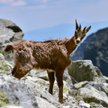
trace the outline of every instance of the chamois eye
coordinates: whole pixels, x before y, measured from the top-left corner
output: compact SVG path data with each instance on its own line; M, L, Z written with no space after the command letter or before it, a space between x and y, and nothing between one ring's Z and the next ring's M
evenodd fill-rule
M79 41L81 40L76 40L77 43L81 42Z

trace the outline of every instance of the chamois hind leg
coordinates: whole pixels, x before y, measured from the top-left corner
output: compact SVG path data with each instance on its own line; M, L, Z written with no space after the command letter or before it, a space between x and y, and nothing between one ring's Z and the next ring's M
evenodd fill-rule
M57 82L59 89L59 102L62 103L63 103L63 75L64 71L62 70L63 71L59 70L59 72L57 69L56 74Z
M49 86L49 93L52 94L53 94L53 87L55 79L54 74L54 72L51 72L47 71L49 80L50 85Z

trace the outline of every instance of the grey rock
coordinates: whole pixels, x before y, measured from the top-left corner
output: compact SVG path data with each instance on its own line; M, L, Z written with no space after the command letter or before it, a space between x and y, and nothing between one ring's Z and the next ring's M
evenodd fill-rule
M108 96L108 84L107 83L103 83L102 85L102 89Z
M101 82L105 82L105 79L104 79L102 74L100 70L95 66L91 63L93 62L89 60L76 60L78 61L73 61L69 67L68 68L69 75L70 75L73 82L73 83L83 81L95 81L99 82L101 78Z
M43 71L32 70L30 73L20 80L17 79L11 76L10 70L5 70L5 72L4 74L0 74L0 91L5 93L8 98L5 99L8 99L9 105L7 105L6 108L10 108L10 106L14 104L13 108L15 107L22 108L47 108L87 108L92 107L99 108L103 108L107 107L108 103L108 85L105 81L108 79L104 77L103 76L99 70L94 66L93 65L91 61L74 61L73 63L76 68L74 67L74 72L79 72L78 70L79 68L80 72L76 74L79 75L74 77L78 79L78 76L80 80L81 81L78 80L77 83L73 84L70 78L71 75L74 76L71 74L69 75L66 70L64 74L64 104L60 104L58 101L58 88L57 83L55 80L54 89L54 94L52 95L48 93L49 82L46 78L47 76L47 72ZM87 77L91 79L92 80L85 80L85 77ZM7 60L6 62L4 58L3 60L7 63L5 64L10 64ZM68 67L71 69L73 69L73 68ZM2 66L2 65L0 66L4 69ZM87 75L85 75L86 73L87 71ZM72 71L73 70L69 71L72 72ZM80 79L81 76L82 79ZM5 108L5 106L3 106L4 108ZM81 71L82 70L83 68L83 71ZM85 73L82 72L84 71Z
M23 35L24 35L23 32L20 27L19 27L14 23L11 21L4 19L0 19L0 46L1 48L6 44L16 40L22 39Z
M10 72L10 71L13 67L9 62L5 60L4 56L0 53L0 74L5 74Z
M69 105L68 106L64 106L61 108L71 108Z
M90 108L90 104L83 102L85 101L80 101L79 104L80 106L86 108Z
M52 95L47 92L47 90L45 90L45 82L43 87L42 84L44 81L42 79L30 80L33 78L29 78L31 77L25 79L24 81L24 79L20 80L20 81L13 77L9 75L7 76L8 75L3 75L1 76L0 77L1 81L0 82L0 91L4 91L9 97L8 98L10 103L13 104L21 106L25 108L42 108L41 101L43 102L42 104L53 106L50 108L54 108L54 106L49 104L51 103L49 102L55 103L57 105L59 104ZM43 99L41 99L38 97L45 98ZM46 99L46 101L44 100L45 99Z
M43 99L39 97L35 98L37 99L38 107L39 108L56 108L56 107L44 99Z
M103 76L107 83L108 83L108 77L107 76Z
M100 104L98 104L94 102L91 103L91 108L107 108L105 107Z
M89 85L87 86L86 86L82 88L80 88L78 92L79 96L81 96L85 102L91 103L89 102L101 103L103 106L108 107L108 98L105 92L101 91L100 91Z
M5 60L5 59L2 53L0 53L0 60Z
M48 78L47 71L40 70L36 71L38 70L31 70L30 76L35 77L42 78L40 79L48 80Z
M84 86L89 82L87 81L82 81L84 82L75 83L74 86L75 89L78 89Z
M24 107L11 105L6 106L0 107L1 108L24 108Z

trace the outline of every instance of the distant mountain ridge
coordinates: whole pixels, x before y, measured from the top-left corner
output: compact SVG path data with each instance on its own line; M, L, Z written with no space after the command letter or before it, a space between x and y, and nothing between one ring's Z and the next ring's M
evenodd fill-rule
M73 60L84 59L88 59L92 60L93 64L99 67L103 73L104 75L108 76L108 27L100 30L99 30L95 33L93 33L87 37L83 43L79 46L75 52L72 57Z

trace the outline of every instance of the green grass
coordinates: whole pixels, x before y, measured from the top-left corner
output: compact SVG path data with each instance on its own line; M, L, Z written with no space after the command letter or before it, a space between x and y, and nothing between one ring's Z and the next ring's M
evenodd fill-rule
M9 70L9 67L4 60L0 60L0 74L4 73Z
M0 106L4 106L9 104L8 97L4 92L0 91Z
M6 53L2 50L0 50L0 53L4 55Z
M7 62L9 61L1 60L0 61L0 74L6 73L8 71L12 68L12 65Z

